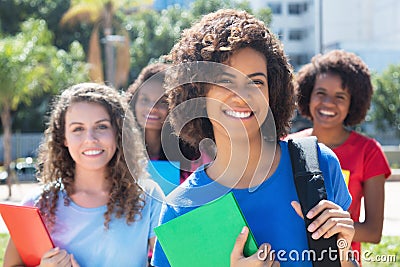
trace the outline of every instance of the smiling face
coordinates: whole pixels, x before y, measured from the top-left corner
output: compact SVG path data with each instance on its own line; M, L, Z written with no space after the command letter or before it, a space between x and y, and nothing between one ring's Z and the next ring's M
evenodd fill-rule
M326 128L343 127L343 122L348 114L351 98L351 96L347 88L342 88L342 81L339 75L328 73L324 73L317 75L313 90L311 94L310 102L309 106L314 125L314 127L322 127Z
M77 102L70 106L65 114L65 139L64 143L76 165L76 170L82 169L89 170L105 170L107 165L114 155L116 150L116 138L115 131L111 123L109 114L105 108L100 104L85 102Z
M211 121L216 139L218 135L229 135L230 138L250 138L255 134L259 134L261 125L265 119L268 109L268 85L266 60L264 55L251 48L244 48L239 50L230 57L228 62L224 63L228 66L217 76L216 85L211 85L206 95L207 99L207 114Z
M164 95L164 89L160 81L149 81L144 84L139 90L135 107L135 112L139 125L143 128L147 130L157 130L161 131L164 122L167 116L168 112L168 105L166 101L166 97Z

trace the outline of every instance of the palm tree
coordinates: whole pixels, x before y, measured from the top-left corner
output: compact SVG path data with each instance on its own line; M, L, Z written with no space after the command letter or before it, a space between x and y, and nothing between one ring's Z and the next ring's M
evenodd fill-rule
M89 46L88 56L87 60L90 65L90 76L93 81L100 82L104 81L102 56L101 49L101 42L105 43L106 81L110 83L116 88L127 83L130 66L130 56L129 51L130 43L129 36L126 30L119 25L114 18L116 10L124 8L126 10L137 10L144 8L151 7L153 0L72 0L70 8L63 16L60 22L62 26L74 26L79 23L93 24L93 28L90 39ZM100 39L100 29L104 37ZM116 48L115 59L114 58L114 47Z
M21 32L14 36L8 36L0 39L0 119L3 127L4 159L3 165L10 174L10 164L12 160L12 149L11 145L12 133L12 112L16 110L20 104L31 104L32 98L43 95L45 92L54 93L68 84L87 79L85 63L81 62L81 55L84 54L81 46L76 44L71 45L77 51L68 53L63 50L58 50L52 43L52 33L48 30L47 25L43 20L38 20L30 19L21 24ZM8 196L10 199L12 181L10 175L7 181L9 191ZM72 64L73 68L67 65Z
M40 86L36 85L38 83L46 89L46 86L49 82L46 72L46 68L43 63L45 56L39 47L48 43L48 35L47 28L40 27L38 22L32 22L23 23L22 32L15 36L9 36L0 40L0 91L1 95L0 100L0 117L4 132L3 138L4 150L4 159L3 164L9 175L7 181L9 191L8 198L12 196L11 187L12 183L10 167L12 159L12 149L11 145L12 131L12 111L15 111L20 103L29 103L31 97L38 93ZM32 38L36 32L37 38Z

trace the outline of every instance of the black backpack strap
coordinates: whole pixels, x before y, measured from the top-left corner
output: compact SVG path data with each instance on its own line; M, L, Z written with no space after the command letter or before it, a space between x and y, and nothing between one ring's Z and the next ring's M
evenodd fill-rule
M297 193L305 220L306 229L312 221L305 217L309 210L322 200L327 198L323 175L319 167L317 147L317 138L315 136L288 140L288 147L291 160L294 179ZM335 235L330 238L326 239L322 237L317 240L312 239L310 232L306 230L310 253L313 264L314 267L335 267L340 265L339 251L337 245L337 235ZM312 252L315 252L315 256L313 256Z

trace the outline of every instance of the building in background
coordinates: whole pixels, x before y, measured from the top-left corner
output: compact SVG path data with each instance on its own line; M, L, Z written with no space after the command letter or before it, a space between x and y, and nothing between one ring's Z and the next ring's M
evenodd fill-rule
M284 45L284 49L289 56L291 64L297 69L308 62L314 54L321 52L320 35L320 23L318 14L319 6L319 0L313 0L304 1L294 0L250 0L251 4L254 9L269 7L272 12L272 23L270 27L274 33L278 35Z
M273 13L271 29L279 35L291 60L296 70L301 66L309 61L314 54L326 52L333 49L343 49L356 53L366 62L372 71L381 72L390 64L400 64L400 1L396 0L289 0L251 0L252 8L270 7Z
M372 71L382 72L390 64L400 64L400 1L396 0L342 0L328 1L324 0L323 3L323 46L325 50L340 48L354 52L362 58L368 65Z
M400 1L396 0L250 0L253 9L270 7L273 14L271 28L273 32L279 36L290 59L296 71L304 64L308 63L313 55L326 52L335 49L343 49L353 52L362 58L373 72L379 73L386 69L390 64L400 64ZM400 140L394 136L394 132L390 131L383 132L378 130L371 122L365 122L358 129L377 139L383 145L399 144ZM294 116L292 131L298 131L312 124L300 116Z

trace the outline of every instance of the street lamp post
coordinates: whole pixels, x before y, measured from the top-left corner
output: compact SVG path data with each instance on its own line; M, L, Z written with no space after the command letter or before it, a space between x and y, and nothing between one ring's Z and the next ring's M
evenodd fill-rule
M115 73L116 66L115 55L115 47L116 47L120 44L125 42L125 37L123 36L117 35L113 35L109 34L111 35L107 35L101 40L105 45L105 58L106 68L105 66L106 74L106 81L111 85L115 87L116 86Z
M322 55L323 51L323 0L319 0L319 51Z
M314 53L316 54L321 53L321 55L324 51L323 44L323 0L314 0L315 8L315 17L314 15L315 21L314 27L315 37L315 44Z

